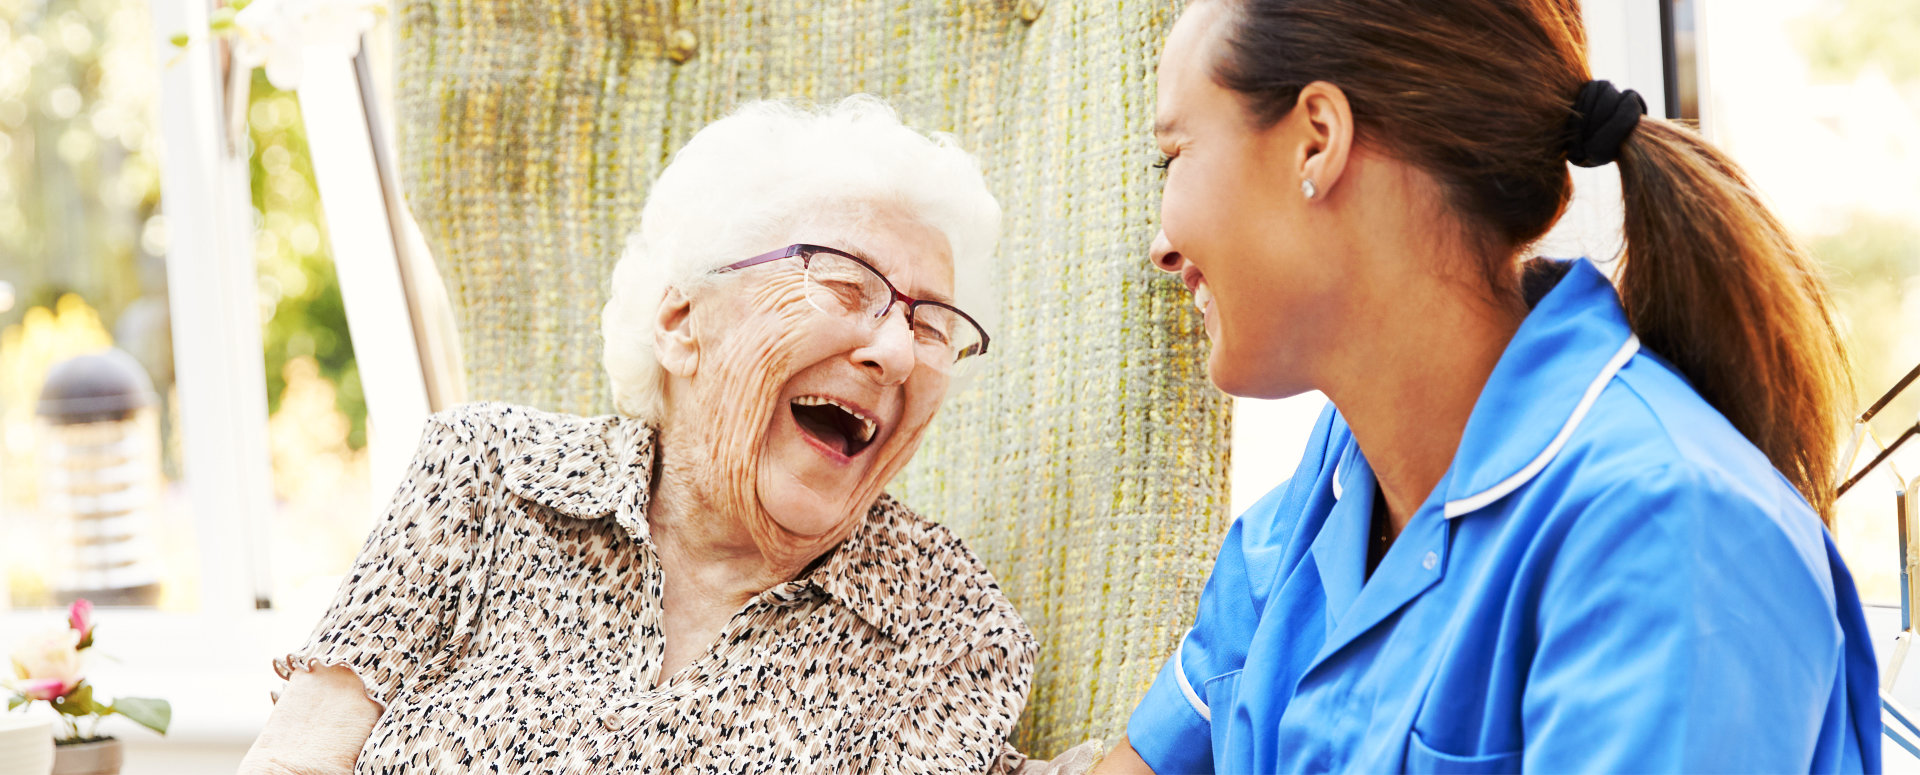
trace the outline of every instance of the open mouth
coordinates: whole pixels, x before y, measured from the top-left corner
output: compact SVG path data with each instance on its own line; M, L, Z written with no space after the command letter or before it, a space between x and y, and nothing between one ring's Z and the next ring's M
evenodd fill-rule
M858 410L825 396L809 395L793 399L790 403L790 409L797 424L802 431L832 450L839 452L849 459L855 457L871 445L879 429L877 422L865 416Z

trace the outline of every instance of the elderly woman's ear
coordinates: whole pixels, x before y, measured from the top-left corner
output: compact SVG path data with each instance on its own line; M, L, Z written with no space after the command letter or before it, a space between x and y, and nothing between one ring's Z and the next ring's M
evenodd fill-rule
M695 318L690 298L679 288L670 286L666 290L657 313L654 335L654 349L657 362L670 374L681 377L691 376L698 366L700 352L697 339Z

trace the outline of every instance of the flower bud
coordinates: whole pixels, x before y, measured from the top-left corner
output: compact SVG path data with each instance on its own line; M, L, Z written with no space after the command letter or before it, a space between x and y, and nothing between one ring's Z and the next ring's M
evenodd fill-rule
M86 649L92 646L94 625L93 616L93 604L85 598L75 599L70 607L68 620L70 628L80 634L77 649Z

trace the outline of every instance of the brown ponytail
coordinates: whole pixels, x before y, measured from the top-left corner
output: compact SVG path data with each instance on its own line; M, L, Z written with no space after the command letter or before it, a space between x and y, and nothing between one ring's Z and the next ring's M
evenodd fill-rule
M1619 278L1624 307L1644 346L1671 361L1709 402L1759 447L1829 523L1834 490L1833 468L1851 386L1841 341L1819 266L1784 230L1731 159L1689 130L1662 120L1645 119L1624 144L1618 161L1625 201L1626 254Z
M1293 109L1301 87L1318 80L1340 86L1353 109L1357 141L1421 166L1448 191L1448 205L1491 260L1482 268L1493 293L1517 293L1521 254L1554 224L1572 195L1568 159L1575 97L1590 78L1579 10L1574 0L1221 0L1234 8L1214 72L1217 82L1239 94L1253 123L1268 127ZM1621 146L1618 161L1624 194L1626 253L1620 279L1622 302L1645 347L1672 362L1705 398L1765 454L1827 520L1833 496L1832 470L1850 379L1819 267L1784 231L1731 160L1689 131L1659 119L1644 118Z

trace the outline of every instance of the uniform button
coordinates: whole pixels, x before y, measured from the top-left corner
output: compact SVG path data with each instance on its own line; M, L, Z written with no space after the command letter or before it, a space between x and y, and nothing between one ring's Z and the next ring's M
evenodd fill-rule
M1035 22L1045 9L1046 0L1018 0L1017 10L1021 18L1026 22L1030 24Z
M1430 551L1424 557L1422 563L1423 567L1428 570L1434 569L1437 564L1437 553Z
M624 726L624 721L620 714L616 712L609 712L601 717L601 723L609 731L618 731Z

